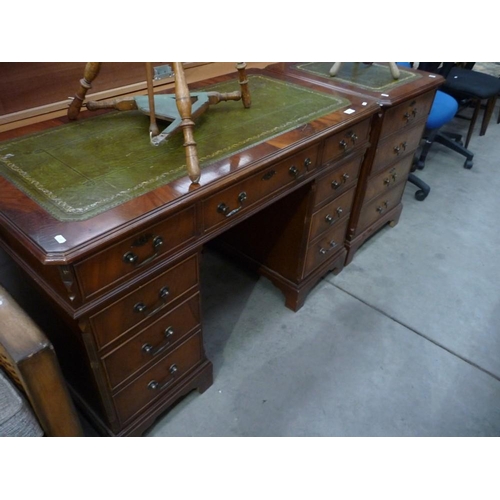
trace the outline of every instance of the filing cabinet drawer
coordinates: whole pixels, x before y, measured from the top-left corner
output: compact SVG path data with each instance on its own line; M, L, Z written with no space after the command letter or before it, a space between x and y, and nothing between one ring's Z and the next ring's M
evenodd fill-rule
M395 186L399 182L407 179L413 160L413 155L408 155L397 163L375 175L368 181L364 201L365 203L369 201L373 198L384 192L387 192Z
M338 225L349 215L351 208L355 192L354 187L334 200L314 214L312 218L310 232L310 236L309 240L311 241L325 231L336 225Z
M191 331L200 326L200 306L199 293L179 305L116 349L112 351L102 359L108 378L109 384L112 389L143 367L160 357L170 350Z
M224 223L227 219L238 215L265 198L302 178L308 169L317 163L318 147L314 146L268 168L209 198L203 202L203 227L206 232Z
M336 252L343 248L344 244L348 220L347 217L341 224L331 229L322 237L315 242L311 244L307 251L305 265L305 271L304 275L308 274L320 265L336 254Z
M338 159L352 151L356 147L364 142L368 141L370 126L370 119L358 123L343 131L333 135L325 140L322 159L322 163L328 162L334 159Z
M136 271L146 269L152 263L167 253L171 253L181 246L195 239L195 211L193 206L169 218L134 235L129 237L107 249L76 265L75 268L84 297L88 298L103 289L118 283Z
M404 155L413 153L419 145L422 135L425 122L421 122L416 126L409 129L405 130L398 134L395 134L380 142L376 152L371 171L371 175L398 159L403 157Z
M363 160L363 156L356 156L355 158L345 163L338 168L336 168L324 176L317 180L317 188L315 198L315 206L318 206L325 202L338 196L346 191L354 185L355 185L361 166Z
M167 393L179 380L202 360L203 354L202 337L200 332L189 338L182 344L117 394L114 398L116 410L121 421L124 422L146 406Z
M405 182L402 182L386 193L383 193L368 203L362 208L356 233L357 236L369 226L381 218L388 212L399 204L406 184Z
M436 93L432 91L405 102L386 111L380 137L382 139L394 132L413 126L417 121L421 120L426 121Z
M139 287L129 294L92 316L90 320L94 330L98 347L102 348L132 328L137 326L146 321L157 319L164 309L185 292L198 284L198 270L197 255L193 255L184 261L174 266L151 281Z

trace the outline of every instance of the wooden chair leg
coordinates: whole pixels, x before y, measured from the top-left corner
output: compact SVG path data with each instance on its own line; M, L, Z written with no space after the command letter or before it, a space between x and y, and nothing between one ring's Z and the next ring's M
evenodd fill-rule
M474 111L468 131L465 143L465 148L468 148L469 142L470 142L477 118L481 107L481 99L477 99Z
M485 134L494 109L496 104L497 96L494 96L489 99L488 99L486 108L484 113L480 132L480 136L484 136Z
M92 87L91 83L97 76L100 70L101 64L102 63L88 62L85 67L84 72L84 77L80 81L80 88L75 95L70 105L68 110L67 115L70 120L76 119L79 113L84 101L86 94Z
M241 94L244 108L251 108L251 99L250 92L248 86L248 79L246 73L246 63L242 62L236 63L236 69L238 70L240 89L241 87Z
M192 119L192 105L190 93L187 84L181 62L172 62L175 75L175 88L176 102L181 120L181 125L184 136L184 146L186 150L186 159L188 174L193 184L199 183L201 174L197 155L196 144L193 133L194 123Z

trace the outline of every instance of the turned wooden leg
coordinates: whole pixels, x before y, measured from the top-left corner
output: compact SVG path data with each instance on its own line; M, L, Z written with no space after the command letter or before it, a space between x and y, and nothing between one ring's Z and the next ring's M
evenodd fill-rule
M395 62L390 62L388 63L390 68L391 74L394 79L399 79L400 77L400 71L398 67Z
M248 79L246 73L246 63L242 62L238 62L236 65L236 69L238 70L240 87L241 87L241 92L244 108L251 108L251 99L250 92L248 86Z
M154 98L153 77L153 71L151 62L146 62L146 69L147 85L148 95L149 109L150 125L149 130L152 137L157 136L160 132L156 121L155 106Z
M76 119L79 113L86 95L87 91L92 88L91 82L97 77L102 63L88 62L85 67L84 73L84 77L80 81L80 88L74 97L69 107L67 115L70 120Z
M175 91L177 108L182 121L181 124L184 136L184 146L186 150L186 156L187 168L189 177L193 183L198 183L201 175L193 132L194 123L191 116L192 110L191 98L183 70L182 63L178 62L172 62L175 75Z
M334 62L334 63L330 70L330 76L336 76L336 75L340 69L342 62Z

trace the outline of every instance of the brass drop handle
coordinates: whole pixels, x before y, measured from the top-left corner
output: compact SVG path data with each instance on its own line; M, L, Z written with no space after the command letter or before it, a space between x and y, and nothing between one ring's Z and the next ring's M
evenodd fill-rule
M347 182L350 177L347 173L344 173L341 177L341 182L339 182L336 180L332 181L331 185L332 189L337 189L341 186L342 182L343 184L347 183Z
M177 365L173 364L169 367L169 372L172 376L171 378L162 384L155 380L150 381L148 384L148 389L157 391L161 391L163 390L173 383L175 379L175 375L178 370L178 369Z
M240 205L236 208L232 210L230 210L228 206L224 203L220 203L217 208L217 212L224 214L226 218L234 215L240 211L243 207L243 202L247 200L247 196L246 192L241 192L238 196L238 201Z
M312 165L312 161L308 156L304 161L304 166L307 168L311 166Z
M355 144L358 138L358 137L354 131L352 131L348 133L347 136L348 137L350 138L353 144Z
M408 123L412 117L415 119L418 113L418 111L416 107L415 107L409 112L405 112L404 117L405 118Z
M298 177L299 173L299 171L296 166L291 166L289 169L289 173L296 178Z
M388 208L388 201L384 201L386 202L383 202L382 206L377 207L376 211L381 214L382 213Z
M346 150L348 146L347 142L343 139L339 142L340 147L343 148L344 152Z
M148 313L145 317L148 318L152 316L158 312L162 309L168 304L166 300L170 294L169 289L166 285L160 289L159 293L160 305ZM134 305L133 310L138 313L144 313L148 310L148 306L143 302L139 302Z
M405 141L394 147L394 151L399 157L400 152L403 151L403 152L405 151L407 146L407 142Z
M333 250L337 245L337 243L333 240L331 240L329 244L329 248L327 249L321 247L319 251L320 254L324 255Z
M170 326L164 330L164 334L165 340L155 348L155 347L148 343L145 343L142 347L142 351L153 356L155 356L161 352L170 345L172 336L174 335L174 329Z
M336 220L340 218L342 213L343 213L343 209L340 207L339 206L336 210L337 215L337 219L333 219L335 218L331 215L330 214L326 215L325 220L329 225L333 224Z
M131 251L128 252L123 255L123 261L128 264L134 265L138 268L147 264L156 258L159 254L158 249L163 245L164 241L161 236L157 236L153 238L152 243L154 253L147 258L143 261L139 263L138 262L139 257Z

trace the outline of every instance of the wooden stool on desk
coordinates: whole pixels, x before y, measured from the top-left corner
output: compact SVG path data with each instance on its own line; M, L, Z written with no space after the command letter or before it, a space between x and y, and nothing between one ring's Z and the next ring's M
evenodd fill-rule
M242 100L245 108L250 108L251 100L246 73L246 63L236 63L239 79L240 91L223 94L211 92L190 93L186 80L182 62L173 62L171 67L167 65L156 76L151 63L146 63L146 71L148 92L147 97L131 97L99 102L91 101L86 104L88 110L106 109L129 110L138 109L151 117L149 130L152 145L158 146L180 127L183 131L186 151L186 166L189 177L193 184L199 183L201 175L193 132L194 124L193 120L207 110L210 105L229 100ZM87 63L84 72L84 77L80 81L80 88L71 103L68 110L68 118L73 120L77 118L87 93L92 87L92 81L98 76L102 63ZM153 79L174 76L175 90L175 106L171 95L154 96ZM158 117L171 123L166 129L160 132L157 122Z

